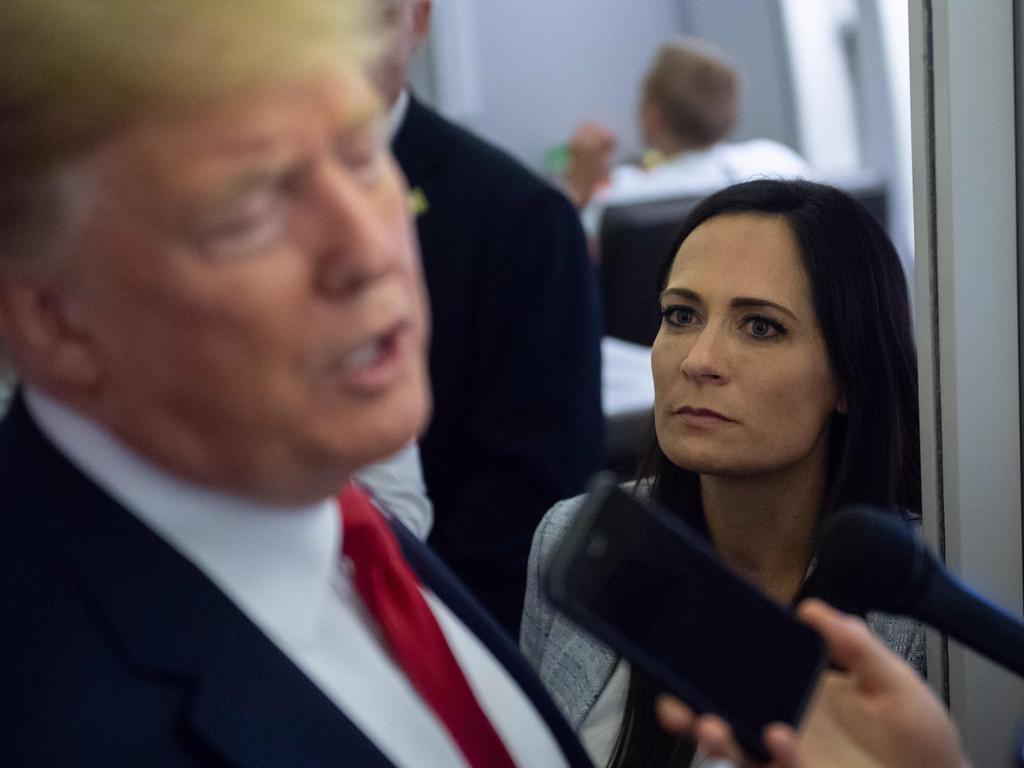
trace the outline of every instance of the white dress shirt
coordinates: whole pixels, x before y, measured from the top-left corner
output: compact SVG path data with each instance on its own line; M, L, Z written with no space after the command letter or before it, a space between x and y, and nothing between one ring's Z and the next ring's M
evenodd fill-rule
M394 103L389 110L387 117L387 133L389 141L393 141L404 121L408 108L410 99L410 95L407 89L403 89Z
M448 733L390 657L381 642L378 629L355 592L340 554L342 529L337 501L331 498L306 507L280 508L202 488L174 477L132 452L97 424L36 391L26 389L26 406L44 434L89 478L202 571L397 767L466 766L464 759ZM478 700L518 766L566 766L555 739L518 685L483 645L437 597L424 588L424 595Z
M422 541L426 541L433 524L433 507L428 495L423 474L418 443L412 442L396 454L363 468L355 474L355 479L369 491L382 509L401 522Z

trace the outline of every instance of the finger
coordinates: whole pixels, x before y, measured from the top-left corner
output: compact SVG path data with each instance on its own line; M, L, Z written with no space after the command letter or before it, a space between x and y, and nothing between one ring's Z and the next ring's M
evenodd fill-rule
M797 735L790 726L780 723L775 723L766 727L763 738L766 749L773 758L772 768L799 768L799 759L797 751Z
M900 662L872 635L864 622L835 610L820 600L807 599L798 607L797 612L800 618L823 636L832 659L840 666L846 669L863 685L873 686L886 683L901 673Z
M574 132L572 138L586 142L595 143L603 143L609 141L614 141L614 132L599 123L586 122L579 125Z
M688 733L693 727L695 718L694 712L677 699L668 695L661 695L656 702L656 713L662 728L672 734Z
M574 135L579 136L585 136L593 134L597 128L596 124L592 122L586 121L578 125L574 131Z
M703 715L696 718L694 733L700 749L709 755L726 759L738 764L745 762L746 758L744 753L736 741L728 724L722 718L712 715Z

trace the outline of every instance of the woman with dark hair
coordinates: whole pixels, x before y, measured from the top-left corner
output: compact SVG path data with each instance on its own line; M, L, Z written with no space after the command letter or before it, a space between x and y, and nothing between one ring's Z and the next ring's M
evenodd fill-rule
M655 438L636 485L708 537L720 554L770 597L785 605L824 591L814 574L815 534L823 518L839 506L854 501L880 505L912 517L920 507L917 377L908 295L901 264L887 235L864 207L840 190L811 182L760 180L731 186L705 199L687 218L659 274L662 326L652 348ZM579 497L554 506L535 534L521 638L523 648L598 764L617 766L688 766L693 759L694 747L660 732L652 709L658 688L551 607L539 592L539 574L580 506ZM923 672L923 630L909 620L869 613L869 626L892 650Z

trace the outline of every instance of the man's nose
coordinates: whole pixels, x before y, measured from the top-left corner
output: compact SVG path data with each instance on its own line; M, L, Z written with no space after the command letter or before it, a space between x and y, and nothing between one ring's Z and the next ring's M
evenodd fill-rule
M400 229L401 215L395 207L400 205L400 199L390 206L371 190L364 187L342 168L329 164L317 173L314 196L317 215L316 262L315 280L318 289L331 296L351 293L389 271L401 256L403 237Z

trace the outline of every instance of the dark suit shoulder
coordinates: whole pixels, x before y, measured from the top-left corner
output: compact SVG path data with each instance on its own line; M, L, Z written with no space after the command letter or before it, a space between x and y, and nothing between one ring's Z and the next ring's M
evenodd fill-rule
M0 732L18 736L5 742L5 758L12 765L209 765L220 763L199 744L183 752L180 737L166 726L183 707L185 692L173 682L135 674L122 658L122 650L98 618L92 604L57 558L5 509L0 509L0 659L0 678L5 695L0 695Z
M411 98L408 112L394 143L394 154L414 187L423 178L439 173L451 178L456 178L468 195L486 194L492 202L496 197L516 197L521 198L539 195L564 198L561 193L506 152Z

